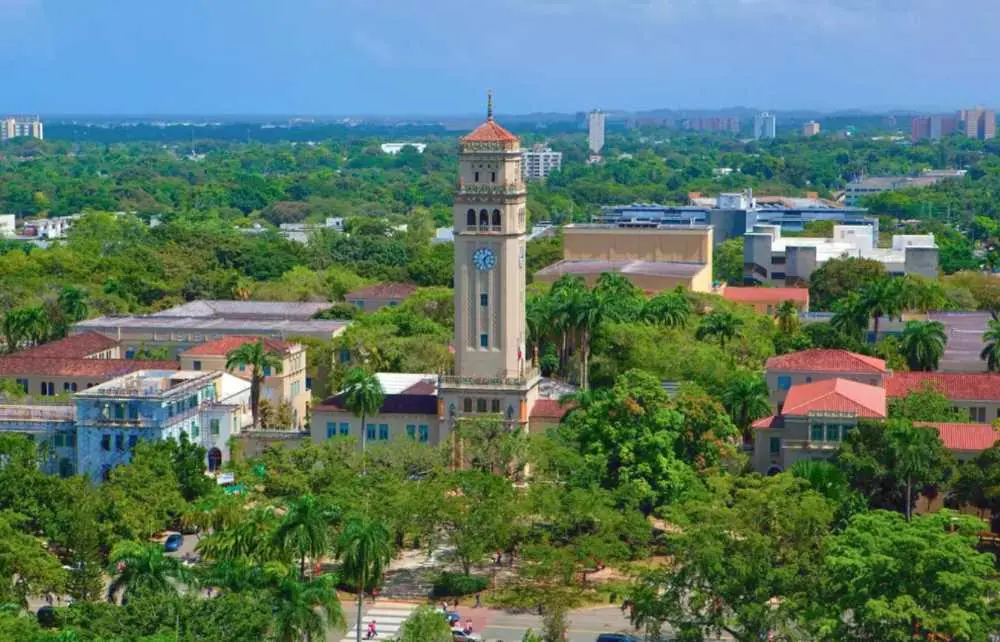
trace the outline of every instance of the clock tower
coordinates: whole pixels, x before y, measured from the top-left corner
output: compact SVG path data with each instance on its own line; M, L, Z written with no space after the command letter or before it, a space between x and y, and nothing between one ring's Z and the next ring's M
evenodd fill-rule
M538 375L526 353L525 289L526 285L526 189L522 175L522 157L519 139L494 121L493 101L490 93L486 121L460 140L458 185L454 209L455 266L455 374L442 377L440 394L442 426L461 416L476 413L502 413L507 421L526 423L537 394Z

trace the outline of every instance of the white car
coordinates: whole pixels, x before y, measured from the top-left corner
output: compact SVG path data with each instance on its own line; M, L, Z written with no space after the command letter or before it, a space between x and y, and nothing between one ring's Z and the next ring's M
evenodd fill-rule
M466 634L461 629L453 628L452 631L452 636L453 642L482 642L482 636L474 633Z

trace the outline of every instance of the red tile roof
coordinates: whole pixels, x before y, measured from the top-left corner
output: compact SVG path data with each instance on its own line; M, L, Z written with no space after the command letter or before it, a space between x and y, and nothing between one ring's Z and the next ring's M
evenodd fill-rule
M491 118L484 122L467 135L462 138L462 142L516 142L520 139L498 124Z
M94 331L87 331L82 333L73 335L12 354L11 357L50 358L84 358L119 346L118 342Z
M560 401L553 399L538 399L535 403L531 410L530 417L532 418L560 420L571 408L567 405L563 405Z
M920 391L926 383L938 390L952 401L1000 401L1000 374L992 373L951 373L929 372L903 372L890 374L886 379L885 385L887 397L902 397L913 391Z
M782 370L793 371L862 373L883 374L888 372L885 361L877 358L837 349L810 349L769 358L766 364L766 370Z
M867 385L847 379L835 378L811 383L794 385L788 391L783 407L782 414L788 416L803 416L813 412L840 412L851 413L859 417L880 418L886 417L886 409L885 390L880 387Z
M404 299L410 296L417 289L416 285L408 283L388 283L373 285L356 290L345 295L345 300L360 299Z
M803 288L733 287L728 285L722 292L723 298L736 302L745 303L769 303L774 302L778 303L788 300L807 305L809 301L809 289Z
M927 426L936 428L946 448L953 451L967 451L976 452L985 450L993 446L1000 437L1000 433L989 424L975 423L918 422L913 423L918 426Z
M57 358L27 359L12 356L0 358L0 377L36 376L69 377L93 377L97 380L103 381L139 370L176 370L180 368L176 361L151 361L120 359L101 359Z
M186 350L182 354L190 356L224 356L233 350L247 343L252 343L262 338L266 350L284 354L289 351L293 344L282 340L268 337L246 336L224 336L219 339L200 344Z

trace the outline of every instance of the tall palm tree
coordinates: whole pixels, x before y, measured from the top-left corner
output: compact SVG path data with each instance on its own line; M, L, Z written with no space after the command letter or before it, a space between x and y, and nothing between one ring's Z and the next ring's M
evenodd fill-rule
M778 327L781 333L788 335L794 332L798 324L798 320L799 310L797 304L791 300L785 300L780 303L775 312L775 317L777 321Z
M337 555L341 563L340 573L342 578L357 590L357 611L356 615L357 635L356 642L361 641L363 599L366 590L373 590L381 581L392 555L389 530L382 521L370 520L364 517L354 517L348 520L337 542Z
M930 428L918 428L907 422L894 425L886 430L886 438L891 456L891 471L897 479L905 480L905 512L907 521L911 521L913 493L915 484L925 478L930 467L930 459L934 450L934 440L938 438L936 429Z
M58 307L67 320L71 323L79 322L86 318L88 314L88 306L86 302L86 293L76 287L70 286L64 286L57 298Z
M138 593L155 593L176 594L178 590L178 583L190 583L194 580L191 573L179 558L167 556L161 545L123 541L114 546L109 557L109 572L114 576L107 590L108 599L113 601L120 595L123 600Z
M583 290L576 293L572 301L570 309L572 325L579 334L581 363L580 370L580 385L583 390L587 390L589 386L589 355L592 336L597 330L604 318L607 307L606 302L594 291Z
M904 327L900 346L909 368L914 371L932 371L937 369L941 358L944 354L947 343L945 327L942 322L934 321L921 322L917 321L908 321Z
M296 554L300 563L300 577L305 580L306 557L318 559L331 548L332 541L330 529L332 523L336 518L336 511L310 493L291 500L287 506L287 511L276 529L274 537L277 545Z
M751 425L755 420L768 415L771 411L768 388L764 378L758 375L744 370L736 373L730 378L722 392L721 399L723 405L736 425L741 431L745 440L749 439Z
M841 502L850 494L851 489L845 474L835 465L828 461L802 459L795 462L790 471L794 477L805 480L813 490L821 494L828 499L837 503Z
M26 339L28 330L28 319L26 315L26 308L15 308L8 311L4 319L3 328L7 351L12 353L17 351Z
M266 347L262 338L258 338L256 342L247 342L229 351L226 355L226 368L230 370L239 367L251 366L251 407L253 428L257 430L260 426L259 420L260 391L265 375L265 370L270 369L279 374L282 372L283 362L281 354Z
M331 575L320 576L310 581L304 581L296 577L295 572L288 568L285 573L270 580L268 593L274 606L272 635L279 642L289 642L323 640L328 630L333 627L342 627L346 621L337 595L335 578Z
M983 336L983 341L985 346L981 352L980 358L985 361L989 372L1000 372L1000 320L994 319L990 319L988 323L988 327Z
M550 297L552 304L552 322L560 333L560 353L559 357L560 371L566 373L571 334L575 331L574 310L580 297L586 292L586 286L583 278L565 275L555 281L550 291Z
M901 314L905 302L903 282L892 277L886 277L870 283L861 290L861 298L873 322L873 334L876 342L878 339L879 325L882 317L892 317Z
M541 351L543 340L548 336L552 329L552 308L550 298L543 296L536 295L529 297L526 303L526 322L528 334L526 349L529 353L523 356L528 361L532 360L535 350Z
M205 558L217 561L251 560L259 565L270 561L284 559L286 552L275 546L275 533L280 522L273 508L269 506L258 506L244 511L243 516L234 524L210 534L199 541L196 548Z
M642 313L643 320L648 323L661 325L672 328L681 328L686 326L692 312L690 303L683 293L672 292L668 294L659 294L649 299L643 308Z
M845 336L861 340L868 326L868 310L865 303L857 292L851 292L845 297L833 303L833 315L830 322L832 328Z
M606 272L599 276L593 290L595 296L602 302L604 310L604 316L614 322L631 322L639 318L645 300L643 292L626 277L618 273Z
M695 335L698 340L716 339L724 350L727 343L736 337L744 322L731 313L724 311L714 311L703 317Z
M361 422L363 468L367 438L365 425L366 417L377 414L381 410L384 400L385 393L377 376L361 368L354 368L346 374L344 393L344 403L351 412L360 418Z

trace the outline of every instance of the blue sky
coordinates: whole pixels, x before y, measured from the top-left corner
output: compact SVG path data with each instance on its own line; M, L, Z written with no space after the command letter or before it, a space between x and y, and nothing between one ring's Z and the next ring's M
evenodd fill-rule
M573 111L594 108L715 108L738 105L778 109L907 108L928 109L1000 103L996 45L1000 0L527 0L29 0L0 0L0 112L123 114L131 113L464 114L481 112L485 88L495 88L498 112Z

